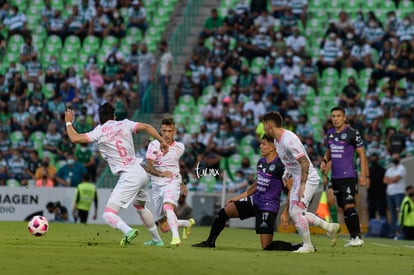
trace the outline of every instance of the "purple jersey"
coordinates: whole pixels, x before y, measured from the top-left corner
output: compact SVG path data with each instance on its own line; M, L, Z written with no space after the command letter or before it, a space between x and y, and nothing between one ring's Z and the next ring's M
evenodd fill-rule
M253 200L258 209L267 211L278 212L280 204L280 197L283 185L282 181L282 177L284 172L284 166L279 157L276 157L275 159L268 163L264 157L260 159L257 164L257 183L256 192L253 196Z
M336 128L332 128L327 131L327 136L326 145L330 150L332 163L332 167L331 178L334 179L349 178L353 178L357 177L354 165L354 156L356 148L364 147L364 141L360 133L356 130L350 127L346 126L341 132L336 132Z

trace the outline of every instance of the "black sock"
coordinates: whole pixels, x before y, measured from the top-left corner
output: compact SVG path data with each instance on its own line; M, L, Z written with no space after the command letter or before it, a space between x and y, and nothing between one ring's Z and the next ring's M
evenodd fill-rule
M223 207L217 215L215 219L211 228L209 236L207 240L207 242L214 244L217 238L221 232L224 228L226 224L226 223L229 218L225 212Z
M356 208L349 208L344 211L344 217L345 223L350 234L352 238L359 237L361 237L360 226L359 218L358 214L355 209Z
M268 246L263 249L266 250L270 250L289 251L294 251L298 249L303 245L301 244L293 244L288 242L282 241L272 241Z

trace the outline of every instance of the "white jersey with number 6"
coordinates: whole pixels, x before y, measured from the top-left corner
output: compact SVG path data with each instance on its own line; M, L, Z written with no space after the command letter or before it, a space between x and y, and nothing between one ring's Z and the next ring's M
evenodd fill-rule
M107 162L113 174L117 174L123 171L127 171L134 168L137 163L139 164L142 160L142 159L136 157L132 134L136 133L138 124L140 123L125 119L121 121L110 120L103 124L98 126L93 130L85 134L90 142L97 142L99 150L102 156Z
M149 145L147 151L146 158L154 161L154 168L160 172L169 171L173 173L173 178L158 177L151 175L151 181L152 183L160 186L168 184L172 181L176 181L181 182L181 178L179 164L180 157L183 155L185 148L184 144L179 142L174 141L173 144L170 145L168 153L164 156L161 150L159 141L154 139Z

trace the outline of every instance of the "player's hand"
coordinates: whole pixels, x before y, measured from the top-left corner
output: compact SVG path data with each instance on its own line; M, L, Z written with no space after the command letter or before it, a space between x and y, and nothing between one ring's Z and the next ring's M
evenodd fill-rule
M280 225L284 228L282 229L287 229L289 221L288 212L289 211L284 211L281 213L280 220Z
M299 194L298 198L301 200L304 198L305 186L304 184L301 184L299 188Z
M72 122L74 118L74 112L71 108L67 108L65 111L65 122Z
M160 144L162 153L163 153L163 155L167 154L169 150L169 146L168 143L166 143L165 141Z
M359 184L362 186L369 188L370 183L370 179L366 177L361 175L359 178Z
M93 216L93 220L96 220L97 219L97 215L96 212Z
M235 202L236 201L238 201L234 198L231 198L227 200L225 205L227 206L228 205Z
M188 190L187 186L183 183L181 183L180 186L180 190L183 195L186 196L188 195Z
M326 170L326 162L325 161L321 161L320 164L320 169L323 174Z
M162 172L162 177L168 178L172 178L173 177L173 173L170 171L166 171Z

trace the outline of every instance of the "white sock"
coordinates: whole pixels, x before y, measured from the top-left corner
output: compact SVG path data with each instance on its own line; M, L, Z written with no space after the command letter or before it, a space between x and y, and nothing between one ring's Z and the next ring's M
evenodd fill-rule
M291 205L290 208L290 215L292 219L299 234L302 238L304 246L312 246L310 235L308 220L307 219L303 213L306 213L306 209L303 209L296 205Z
M154 218L152 214L148 209L144 208L137 208L137 211L139 215L145 226L152 236L152 240L157 242L161 241L161 238L158 231L155 223Z
M168 205L164 205L164 208L165 214L167 217L167 221L169 226L172 233L172 238L179 238L178 227L178 223L177 218L172 206Z
M178 227L188 227L190 224L189 220L177 220Z
M120 230L126 235L132 228L127 225L119 216L111 212L104 212L103 216L102 216L106 223L112 227L112 228Z
M314 214L310 212L306 212L306 217L309 223L309 224L314 226L319 227L327 231L329 230L329 223L328 223L324 220Z

